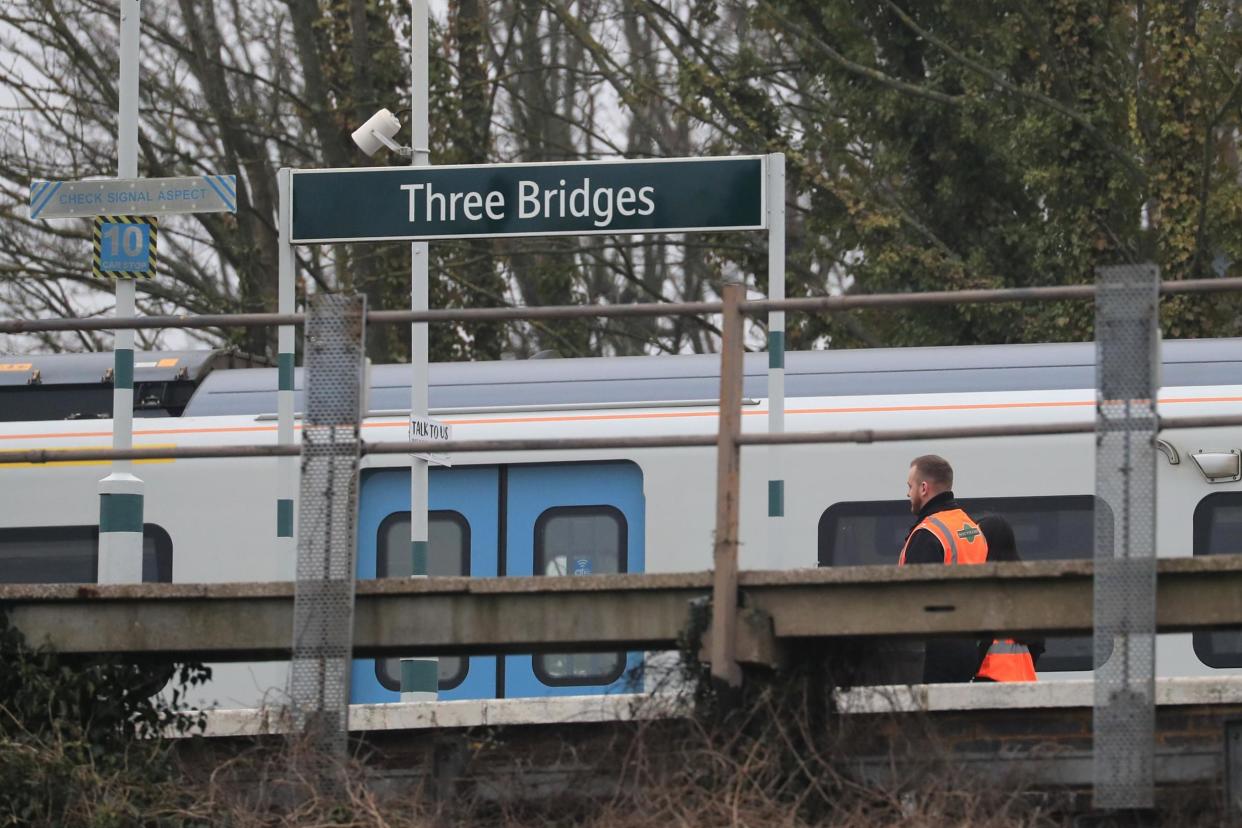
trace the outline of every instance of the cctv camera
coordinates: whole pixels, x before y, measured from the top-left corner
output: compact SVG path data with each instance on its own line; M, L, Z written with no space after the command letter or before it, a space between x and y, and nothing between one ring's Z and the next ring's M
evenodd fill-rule
M383 146L405 157L411 154L410 148L401 146L392 140L401 128L399 118L385 108L378 111L351 135L353 141L367 156L373 156Z

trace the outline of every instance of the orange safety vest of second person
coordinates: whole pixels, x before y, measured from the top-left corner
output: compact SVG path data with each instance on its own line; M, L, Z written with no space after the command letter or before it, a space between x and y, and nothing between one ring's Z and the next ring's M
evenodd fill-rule
M912 530L901 551L898 566L905 565L907 548L915 533L921 529L929 531L941 544L944 554L944 565L965 565L986 563L988 547L982 532L962 509L953 509L931 514L925 518ZM1033 659L1027 647L1009 639L993 641L975 677L998 682L1037 681Z
M999 682L1024 682L1037 681L1033 660L1028 648L1012 639L998 639L991 644L975 678Z

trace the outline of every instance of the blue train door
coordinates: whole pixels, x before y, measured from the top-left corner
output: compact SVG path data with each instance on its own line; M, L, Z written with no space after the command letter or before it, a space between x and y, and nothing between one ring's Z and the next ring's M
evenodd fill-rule
M505 552L502 570L507 575L565 576L645 571L645 548L644 502L641 469L633 462L606 462L510 466L505 471ZM502 694L509 697L592 694L641 690L642 653L602 653L505 656Z
M430 473L430 574L493 577L499 575L566 576L645 571L645 527L641 469L630 461L504 466L433 468ZM440 658L440 696L442 700L606 693L641 689L641 652ZM363 472L360 491L357 571L359 579L409 575L409 474L407 469L376 469ZM351 675L353 703L399 702L399 659L355 659Z
M500 474L496 466L431 468L429 484L429 575L467 575L492 578L498 574ZM361 579L410 575L409 536L410 491L408 469L371 469L362 473L359 503L357 575ZM442 657L439 661L439 698L443 700L489 698L497 696L497 658L492 655L466 658ZM399 659L355 659L351 675L351 698L354 703L399 702L400 678Z

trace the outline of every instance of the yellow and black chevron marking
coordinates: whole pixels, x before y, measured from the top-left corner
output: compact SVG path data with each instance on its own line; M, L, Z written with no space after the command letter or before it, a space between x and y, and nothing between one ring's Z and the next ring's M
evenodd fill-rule
M97 278L125 279L134 278L154 278L157 261L157 239L158 217L152 216L95 216L93 230L92 273ZM107 271L102 269L102 227L108 223L133 224L145 224L150 226L149 247L149 260L148 269L144 271Z

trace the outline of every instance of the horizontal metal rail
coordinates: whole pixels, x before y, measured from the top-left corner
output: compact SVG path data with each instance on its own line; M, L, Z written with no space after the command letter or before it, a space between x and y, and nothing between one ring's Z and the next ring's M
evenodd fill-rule
M353 652L360 657L403 655L465 655L498 653L675 649L687 624L691 601L711 595L711 573L611 575L565 577L384 579L357 583ZM925 636L982 632L1083 633L1092 628L1092 564L1088 562L1033 562L956 567L908 567L884 566L739 573L742 605L770 616L775 641L853 636ZM0 585L0 605L29 641L69 654L109 653L226 661L288 658L295 586L291 583L241 584L47 585ZM1242 626L1242 555L1159 560L1157 590L1157 626L1163 632ZM739 624L739 638L750 634Z
M484 453L571 450L627 450L716 446L718 437L705 434L626 437L429 441L386 441L364 442L361 449L363 455L434 453ZM850 430L743 434L737 438L739 444L753 446L766 445L868 443L1094 433L1094 421L1081 422L1014 424L989 426L895 429L854 429ZM285 445L262 445L202 446L133 448L124 450L104 449L35 449L0 451L0 466L19 464L44 464L122 460L257 458L296 456L301 454L301 444ZM1242 415L1165 418L1160 420L1160 430L1241 426Z
M742 313L761 314L776 311L799 312L840 312L864 309L1049 301L1086 300L1095 297L1095 285L1061 286L833 296L770 300L762 299L741 302ZM445 309L420 311L374 310L367 312L367 324L407 324L417 322L519 321L588 318L629 318L720 314L723 310L722 302L662 303ZM196 329L304 325L305 314L245 313L112 318L108 317L22 320L12 319L0 320L0 334L127 329ZM1242 291L1242 277L1161 282L1160 294L1179 295Z

